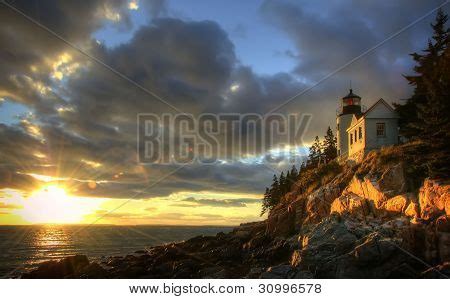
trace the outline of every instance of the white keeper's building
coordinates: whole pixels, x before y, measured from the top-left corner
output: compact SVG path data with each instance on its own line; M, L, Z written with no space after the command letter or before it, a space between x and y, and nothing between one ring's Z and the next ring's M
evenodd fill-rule
M338 157L342 160L348 159L349 160L360 161L366 153L374 149L378 149L384 146L392 145L398 143L398 115L390 105L381 98L368 109L361 105L361 97L353 93L351 88L349 94L342 98L341 105L337 112L337 135L337 141Z

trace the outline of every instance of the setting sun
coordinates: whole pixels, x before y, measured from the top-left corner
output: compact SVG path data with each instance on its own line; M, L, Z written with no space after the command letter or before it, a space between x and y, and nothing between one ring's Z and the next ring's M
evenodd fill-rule
M66 191L62 186L54 185L48 185L31 194L27 200L27 203L19 213L26 221L33 223L77 223L81 221L84 215L90 213L92 208L91 205L86 205L85 203L81 203L79 198L69 196Z

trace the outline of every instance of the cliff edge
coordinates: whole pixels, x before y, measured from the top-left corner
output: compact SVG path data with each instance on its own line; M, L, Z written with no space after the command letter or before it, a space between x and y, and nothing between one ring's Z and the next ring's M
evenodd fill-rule
M242 224L229 233L220 233L215 236L199 236L183 242L163 245L122 257L110 257L98 262L90 262L86 256L69 257L60 261L50 261L40 265L37 269L22 275L22 278L339 278L449 278L450 272L450 182L440 179L421 178L420 167L408 152L417 150L418 145L409 144L382 149L369 153L361 163L353 165L345 163L332 162L307 171L272 210L265 221Z

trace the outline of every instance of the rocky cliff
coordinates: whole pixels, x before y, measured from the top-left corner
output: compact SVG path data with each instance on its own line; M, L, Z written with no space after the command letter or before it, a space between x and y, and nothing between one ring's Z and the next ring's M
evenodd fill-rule
M122 257L111 257L99 262L91 262L84 256L71 257L57 262L52 261L45 263L35 270L22 276L24 278L77 278L267 278L449 278L450 272L450 182L436 179L421 179L419 166L408 158L408 151L414 151L414 146L404 145L369 153L359 165L333 162L308 171L271 211L266 221L243 224L227 234L222 233L209 237L201 236L182 242L159 246Z

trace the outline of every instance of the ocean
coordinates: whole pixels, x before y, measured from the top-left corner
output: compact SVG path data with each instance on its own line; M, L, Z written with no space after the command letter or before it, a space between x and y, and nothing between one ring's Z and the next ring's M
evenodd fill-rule
M99 260L104 257L131 254L138 250L142 250L148 247L154 246L177 241L182 241L198 235L214 235L220 232L230 232L232 227L202 226L123 226L103 225L99 226L69 225L33 225L31 226L0 226L0 274L1 278L16 276L22 272L30 270L39 263L50 260L60 259L67 256L78 254L85 254L92 260Z

